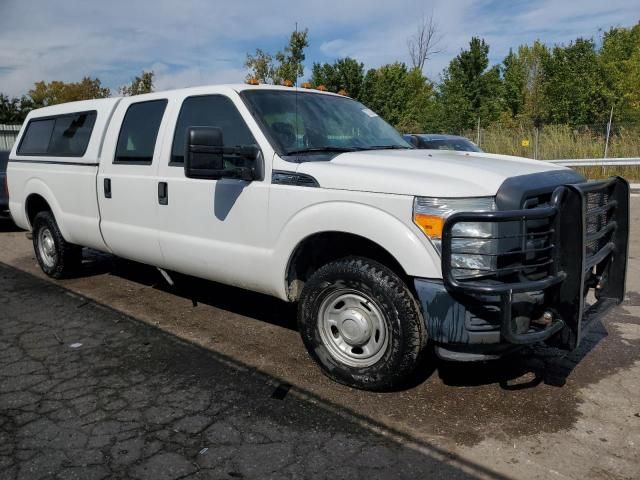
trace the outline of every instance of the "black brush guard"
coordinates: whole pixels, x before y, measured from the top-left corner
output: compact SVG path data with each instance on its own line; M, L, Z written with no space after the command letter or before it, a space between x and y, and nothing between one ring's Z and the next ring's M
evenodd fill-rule
M627 261L629 222L629 184L619 176L607 180L565 185L556 187L546 205L529 209L487 212L462 212L451 215L445 222L442 238L442 270L444 283L451 293L471 295L476 298L499 299L501 335L505 341L514 344L526 344L546 341L562 348L574 349L592 322L624 298ZM544 310L552 313L552 318L547 325L531 323L527 331L521 332L512 311L513 296L520 293L544 294ZM452 263L453 256L475 255L495 257L495 268L483 270L468 268L470 275L459 274L466 269ZM491 222L496 224L497 235L472 237L455 235L455 226L461 223L472 223ZM454 242L459 239L497 242L498 245L512 242L507 250L482 253L456 248ZM593 288L596 302L587 306L587 293ZM514 240L519 246L514 248Z

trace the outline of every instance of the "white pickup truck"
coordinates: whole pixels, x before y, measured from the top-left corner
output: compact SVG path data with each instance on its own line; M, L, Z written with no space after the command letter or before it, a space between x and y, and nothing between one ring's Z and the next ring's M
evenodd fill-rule
M398 388L411 374L428 342L442 359L468 361L495 358L522 345L545 341L567 349L576 348L586 327L604 311L624 299L629 215L629 185L619 177L592 183L571 170L538 161L492 154L414 149L372 110L349 98L316 90L269 86L231 85L204 87L56 105L29 113L10 156L8 174L11 213L18 226L31 230L37 259L44 272L56 279L73 273L82 261L82 247L88 247L175 272L192 275L297 302L299 329L309 353L329 377L355 387L374 390Z

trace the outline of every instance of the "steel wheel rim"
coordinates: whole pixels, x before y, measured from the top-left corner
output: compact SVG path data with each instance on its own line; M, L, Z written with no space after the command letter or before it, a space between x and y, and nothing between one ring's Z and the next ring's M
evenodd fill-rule
M318 327L322 342L333 358L342 363L352 367L369 367L379 361L385 353L388 343L388 331L384 316L379 306L369 297L358 291L349 289L339 289L330 293L321 303L318 315Z
M38 234L38 248L40 257L43 262L47 267L54 267L57 260L57 255L54 238L51 232L48 228L42 228Z

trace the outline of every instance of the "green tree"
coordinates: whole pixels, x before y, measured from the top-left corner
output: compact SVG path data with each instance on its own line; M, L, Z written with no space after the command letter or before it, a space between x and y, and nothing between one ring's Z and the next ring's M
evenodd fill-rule
M433 86L422 73L421 68L415 67L408 71L403 82L403 95L406 101L403 113L399 122L395 125L400 131L410 133L419 133L434 130L437 126L437 119L435 115L435 99Z
M611 105L615 105L615 116L619 121L628 122L640 122L640 23L630 28L612 28L603 35L602 46L599 53L599 60L609 88Z
M401 120L406 106L407 100L405 97L404 82L408 71L407 66L403 63L397 62L392 64L384 65L372 71L370 70L367 75L368 79L368 84L363 92L363 101L372 109L393 125L399 124Z
M276 53L275 58L277 63L275 67L275 79L281 82L288 81L295 85L298 79L304 75L304 67L302 62L306 59L304 49L309 46L308 39L308 28L303 31L295 31L291 33L289 41L284 50Z
M499 66L489 67L489 45L483 40L474 36L470 42L468 50L464 50L452 60L443 74L443 80L440 86L439 99L441 103L443 127L447 130L456 131L473 128L479 117L484 124L494 121L499 117L501 110L502 85Z
M61 81L52 81L48 83L43 81L36 82L33 87L29 92L29 96L34 108L38 108L50 105L74 101L109 97L111 93L109 88L102 87L101 82L98 78L85 77L79 82L66 83Z
M336 92L343 90L352 98L359 99L361 93L364 77L364 65L351 58L345 58L336 60L333 64L325 63L324 64L314 63L312 69L311 84L315 86L325 85L329 91Z
M423 130L426 125L433 123L432 117L434 96L431 84L418 68L408 69L404 63L396 63L385 65L377 69L370 69L365 76L362 88L361 100L368 106L382 116L386 120L400 130L417 132Z
M515 117L522 113L524 108L526 89L527 84L526 80L526 67L522 61L521 57L510 49L509 53L503 61L503 74L504 86L503 97L505 105L512 116Z
M538 40L531 45L521 45L515 53L512 49L503 62L503 99L506 110L512 119L520 120L530 124L538 124L543 120L545 113L543 109L544 102L542 87L544 78L543 63L548 57L550 53L547 47Z
M300 32L296 30L291 33L288 43L283 50L273 55L258 48L253 55L248 53L245 60L245 66L249 71L246 77L247 82L253 80L263 83L280 84L284 82L290 82L295 85L298 79L304 75L304 68L303 63L305 59L304 49L309 46L308 39L308 29Z
M140 75L135 77L129 85L122 86L118 91L124 96L132 96L141 94L150 93L154 91L154 77L155 75L153 71L142 71Z
M566 46L557 46L553 48L551 55L545 57L542 63L544 74L542 85L546 122L551 123L565 123L573 125L582 125L603 122L607 120L611 102L611 95L605 81L604 71L598 59L594 41L579 38Z
M273 57L269 54L258 48L253 55L247 54L244 66L250 70L246 77L246 81L255 80L261 83L274 83L275 69L273 62Z
M23 106L21 99L17 98L10 98L4 94L0 94L0 124L18 124L23 122L28 112Z

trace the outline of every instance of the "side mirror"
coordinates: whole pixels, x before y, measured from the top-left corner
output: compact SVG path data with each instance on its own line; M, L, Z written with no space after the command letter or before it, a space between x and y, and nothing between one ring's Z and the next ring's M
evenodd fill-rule
M224 169L223 150L223 138L222 129L215 127L188 127L186 135L184 162L185 176L189 178L219 178Z
M405 140L413 146L413 147L418 148L419 148L419 141L417 137L413 135L407 135L409 136L404 136Z
M260 150L257 145L246 145L231 147L224 147L222 128L216 127L188 127L186 134L184 162L185 177L190 178L210 179L231 178L239 178L247 181L251 181L260 177L259 173L262 169L257 165L260 154ZM230 168L225 167L225 159L235 159L238 165Z

